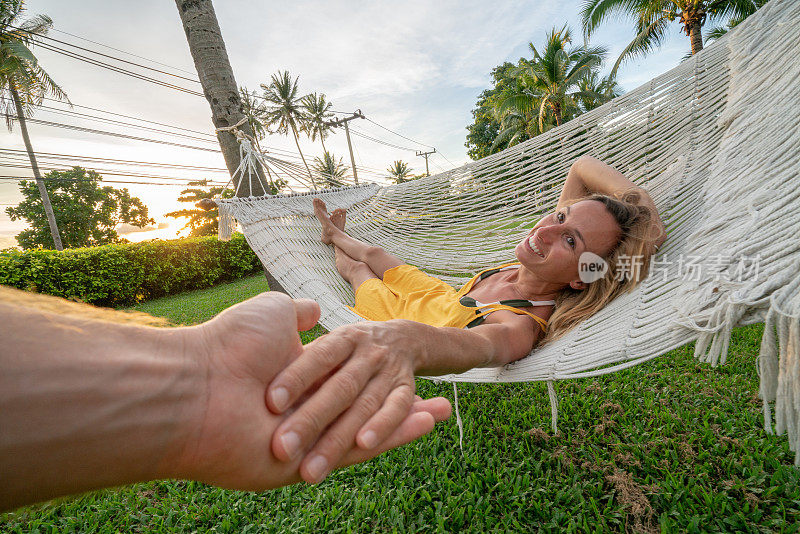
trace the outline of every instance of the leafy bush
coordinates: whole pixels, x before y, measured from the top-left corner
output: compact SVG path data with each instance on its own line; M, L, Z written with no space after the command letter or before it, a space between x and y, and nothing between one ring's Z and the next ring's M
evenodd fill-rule
M128 306L142 301L190 290L210 287L219 283L236 279L258 271L262 266L241 234L236 234L229 242L223 242L214 237L207 237L128 244L116 244L87 248L71 249L60 252L49 250L12 251L0 253L0 284L77 300L103 306Z

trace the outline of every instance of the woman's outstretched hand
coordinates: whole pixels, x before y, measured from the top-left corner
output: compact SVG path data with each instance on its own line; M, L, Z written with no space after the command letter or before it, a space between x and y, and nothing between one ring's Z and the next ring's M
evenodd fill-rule
M305 346L303 353L274 379L268 390L268 407L278 415L308 395L307 399L277 428L272 440L272 451L279 460L292 463L301 458L300 473L303 479L312 483L318 482L356 446L366 454L372 455L389 443L388 439L409 413L415 401L415 385L414 378L419 350L406 321L395 320L383 322L362 322L339 328ZM450 405L445 398L427 400L432 411L449 417Z

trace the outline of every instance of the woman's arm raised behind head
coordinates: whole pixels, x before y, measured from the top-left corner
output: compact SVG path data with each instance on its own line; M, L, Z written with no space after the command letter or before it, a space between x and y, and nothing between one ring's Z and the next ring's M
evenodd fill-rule
M597 193L614 197L632 189L638 191L641 196L641 203L649 208L654 215L654 222L658 237L654 242L655 246L659 247L666 238L664 227L654 202L646 190L636 185L617 170L600 160L591 156L585 155L577 159L570 168L557 205L560 208L590 194Z

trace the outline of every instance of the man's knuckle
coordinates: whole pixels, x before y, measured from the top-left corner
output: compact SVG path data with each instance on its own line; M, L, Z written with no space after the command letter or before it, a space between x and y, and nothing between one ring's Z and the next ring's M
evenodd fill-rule
M363 418L368 417L379 410L383 404L383 400L373 393L368 395L364 395L357 401L357 408Z
M348 372L342 372L340 377L338 377L336 384L342 398L347 399L354 399L361 390L361 385L356 377Z
M355 443L355 436L347 434L343 432L333 432L325 438L324 448L331 453L335 452L339 454L343 451L345 451L353 447Z
M324 426L319 411L304 410L299 412L295 415L297 427L301 429L305 435L315 435L321 431Z

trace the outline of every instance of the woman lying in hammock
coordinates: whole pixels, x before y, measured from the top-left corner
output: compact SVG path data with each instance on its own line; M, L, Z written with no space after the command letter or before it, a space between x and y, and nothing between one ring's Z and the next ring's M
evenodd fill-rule
M314 447L301 464L300 474L309 482L320 481L354 441L367 450L381 444L394 423L406 415L414 397L414 375L436 375L507 364L528 355L538 343L559 337L619 295L634 288L640 278L631 266L638 264L642 274L647 272L650 255L665 239L663 227L651 197L617 171L595 158L582 157L572 165L555 211L540 220L515 249L516 262L482 271L458 291L441 281L422 272L379 247L356 240L345 233L345 212L337 209L329 216L322 200L314 199L315 214L322 224L322 241L335 247L336 269L355 289L355 311L371 321L341 327L314 341L305 352L270 384L268 399L269 408L280 414L320 379L328 379L278 430L272 447L277 457L287 461ZM601 279L587 283L579 277L579 261L589 253L604 259L610 267ZM328 431L316 444L307 441L330 424ZM620 273L620 259L627 259L628 273Z

